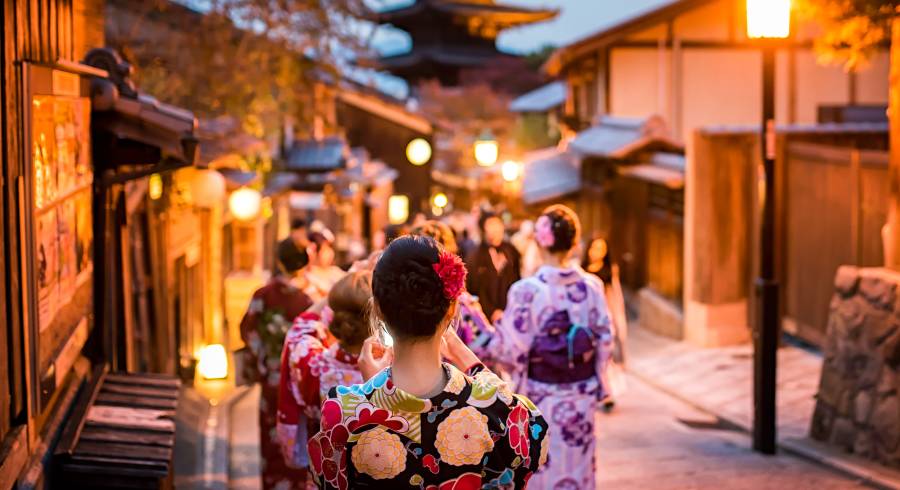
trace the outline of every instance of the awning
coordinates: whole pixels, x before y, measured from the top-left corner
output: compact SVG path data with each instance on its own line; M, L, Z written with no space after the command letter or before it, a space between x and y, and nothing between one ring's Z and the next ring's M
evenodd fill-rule
M555 81L525 94L513 100L509 107L510 112L546 112L560 106L565 103L567 95L567 86L565 82L561 81Z
M537 159L525 162L522 192L522 197L524 202L529 205L561 197L581 189L581 177L580 160L570 153L557 151L555 148L550 151L545 150L537 153Z
M621 175L660 185L672 189L680 189L684 188L685 177L684 173L670 168L649 164L642 164L619 169Z
M162 103L150 96L138 92L129 77L130 67L116 52L108 48L96 48L87 53L84 64L107 71L108 77L94 76L91 81L92 127L95 142L94 159L95 170L113 169L128 164L130 173L137 176L164 168L169 170L182 166L193 165L197 156L196 119L192 113L183 109Z
M642 150L666 150L676 152L682 151L684 147L670 138L662 118L656 116L646 119L632 119L604 116L596 124L581 132L569 143L569 148L584 156L591 157L622 159Z
M289 151L285 163L286 169L291 171L314 172L328 172L344 168L349 153L349 149L345 141L339 137L332 137L319 140L307 140L295 142Z

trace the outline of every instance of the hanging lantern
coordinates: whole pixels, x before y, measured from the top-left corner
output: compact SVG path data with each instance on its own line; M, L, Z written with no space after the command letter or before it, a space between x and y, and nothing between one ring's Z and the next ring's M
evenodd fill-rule
M259 215L262 204L262 198L260 192L252 188L244 187L233 191L228 201L230 213L239 221L249 221L255 218Z
M194 171L190 176L190 189L191 201L195 206L203 208L211 208L221 203L226 191L226 186L224 177L218 171L209 169L190 169Z
M489 130L485 130L474 143L474 154L476 161L480 166L489 167L494 165L498 159L499 151L498 143L492 134Z
M391 195L388 200L388 216L390 224L403 224L408 220L409 214L409 198L404 195Z
M443 192L439 192L434 195L432 199L432 203L434 207L444 209L449 203L449 199L447 195Z
M159 173L155 173L150 175L148 183L148 194L151 200L156 200L160 199L163 193L163 182L162 178Z
M409 162L414 165L419 166L426 164L431 159L432 153L432 149L430 143L426 140L422 138L415 138L409 142L406 148L406 155Z
M510 160L504 162L501 167L501 173L504 180L508 182L513 182L520 178L522 167L521 163L514 161Z

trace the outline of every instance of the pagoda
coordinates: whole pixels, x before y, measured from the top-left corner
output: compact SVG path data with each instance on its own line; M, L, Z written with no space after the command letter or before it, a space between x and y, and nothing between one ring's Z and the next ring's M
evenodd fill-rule
M482 67L499 58L511 56L497 50L495 42L498 34L505 29L552 19L559 13L555 10L531 9L496 3L492 0L416 0L411 5L373 13L371 19L380 24L389 24L408 33L412 40L412 51L400 54L380 57L377 63L379 67L413 84L423 80L436 79L444 86L459 85L460 73L465 70Z

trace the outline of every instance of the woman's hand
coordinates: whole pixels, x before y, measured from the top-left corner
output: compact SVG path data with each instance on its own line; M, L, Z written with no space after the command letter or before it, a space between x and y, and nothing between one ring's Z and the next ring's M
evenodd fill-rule
M376 337L373 336L366 339L363 344L358 361L358 366L364 380L368 380L377 374L385 368L391 366L393 361L393 348L384 346Z
M473 366L482 362L479 359L459 337L455 328L448 328L445 332L442 338L441 349L442 356L459 369L464 372Z

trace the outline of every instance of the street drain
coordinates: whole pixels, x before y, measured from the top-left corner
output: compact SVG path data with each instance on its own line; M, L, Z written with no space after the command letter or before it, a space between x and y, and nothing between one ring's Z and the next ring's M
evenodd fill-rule
M707 419L698 420L690 419L676 418L677 421L688 428L696 430L708 430L725 431L742 432L743 430L738 426L719 417L715 417L713 420Z

